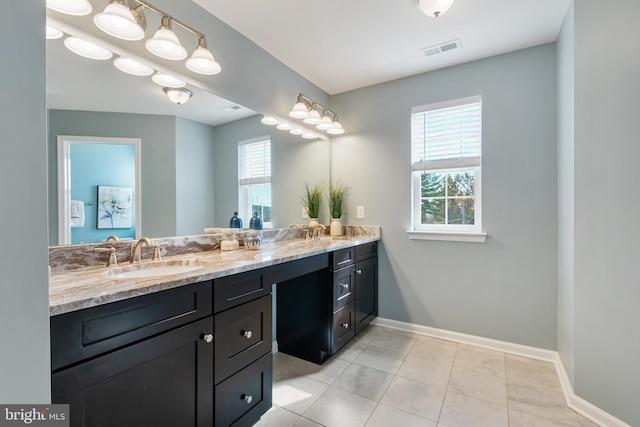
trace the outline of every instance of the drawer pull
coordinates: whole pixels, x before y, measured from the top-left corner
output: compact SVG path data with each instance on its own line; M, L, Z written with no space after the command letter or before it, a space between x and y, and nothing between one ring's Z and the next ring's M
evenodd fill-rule
M359 275L363 274L362 273L362 271L363 270L360 269L356 270L356 273Z
M348 290L349 286L349 284L344 283L340 283L340 285L343 289Z
M242 396L242 400L243 400L248 404L250 404L251 403L253 399L251 395L247 395L243 394Z
M213 335L211 334L206 334L201 338L207 343L211 343L213 340Z
M345 323L347 322L343 323L342 324L341 326L346 329L349 329L349 323Z
M248 339L250 339L252 336L252 332L250 329L249 331L245 331L243 332L243 336L247 338Z

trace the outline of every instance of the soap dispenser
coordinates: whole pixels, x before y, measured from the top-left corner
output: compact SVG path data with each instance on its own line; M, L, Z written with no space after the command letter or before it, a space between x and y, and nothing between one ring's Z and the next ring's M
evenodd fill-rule
M255 212L252 218L251 217L249 228L252 230L262 230L263 228L262 219L258 216L258 212Z
M234 212L234 214L232 218L230 220L229 227L232 228L237 228L242 229L242 219L238 217L238 212Z

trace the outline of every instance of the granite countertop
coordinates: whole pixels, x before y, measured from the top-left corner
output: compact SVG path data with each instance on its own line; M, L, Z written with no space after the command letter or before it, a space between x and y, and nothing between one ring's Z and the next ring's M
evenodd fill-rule
M180 273L140 278L126 278L112 277L115 273L134 268L142 268L153 262L146 258L140 267L132 266L127 262L121 262L118 267L89 267L52 273L50 283L50 316L56 315L186 285L252 270L380 240L380 236L357 236L352 238L325 240L320 241L300 239L268 243L263 243L260 249L256 250L241 249L233 251L222 251L218 250L177 256L164 257L161 263L195 266L193 270Z

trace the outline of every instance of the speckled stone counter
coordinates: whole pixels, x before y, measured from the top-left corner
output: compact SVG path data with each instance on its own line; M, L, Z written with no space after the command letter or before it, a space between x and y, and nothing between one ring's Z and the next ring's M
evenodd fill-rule
M77 245L69 248L61 247L50 248L50 263L52 270L50 285L50 315L56 315L203 281L252 270L380 240L380 227L359 227L349 230L348 237L330 239L326 237L319 241L300 238L302 231L289 230L285 233L275 231L273 237L267 232L261 248L257 250L240 249L233 251L220 251L218 238L207 236L178 237L167 239L153 239L157 244L170 239L169 244L162 247L164 257L154 265L150 258L150 253L145 253L142 265L130 265L128 261L123 262L117 267L104 267L104 253L101 261L102 265L98 265L94 247L118 247L124 256L130 251L131 242L104 243L89 245ZM193 267L187 271L147 277L127 278L120 275L133 269L156 268L159 262L165 265L185 265Z

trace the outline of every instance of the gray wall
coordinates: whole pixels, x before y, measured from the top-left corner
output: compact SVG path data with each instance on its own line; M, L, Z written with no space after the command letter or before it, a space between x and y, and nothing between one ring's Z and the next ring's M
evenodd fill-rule
M566 371L572 383L574 376L574 220L574 75L574 36L573 5L571 5L565 18L562 29L557 42L557 75L558 81L557 88L558 116L557 149L558 200L558 343L557 348Z
M3 89L3 101L0 107L0 200L0 234L3 242L0 248L0 403L50 403L49 319L47 230L45 68L45 41L44 37L45 9L44 1L28 0L3 4L7 19L0 27L0 56L2 60L0 78L8 83Z
M332 140L332 179L341 179L353 187L345 221L352 224L381 224L383 232L380 262L380 316L403 321L548 349L556 348L557 289L556 268L556 159L555 44L548 44L332 96L331 105L339 114L348 133ZM409 240L406 232L410 227L410 113L413 106L481 94L483 98L483 227L488 235L486 243L465 243ZM365 205L366 219L355 219L356 205Z
M237 146L238 142L262 136L270 136L272 156L272 206L273 225L277 228L287 227L291 224L298 224L309 221L301 217L301 199L306 181L310 184L328 182L329 174L330 142L325 140L308 140L260 123L260 116L255 116L216 127L215 140L216 140L214 161L216 174L215 189L215 226L220 227L228 227L230 217L238 208L238 176L237 172L238 152ZM325 207L321 221L328 225L328 208ZM243 222L248 226L249 218L243 218Z
M638 141L638 100L640 96L640 51L639 47L640 31L637 18L640 14L640 2L633 0L620 0L612 4L591 0L574 1L575 55L575 138L574 149L575 183L574 201L575 211L574 245L575 263L574 388L578 395L632 425L640 425L640 370L637 365L640 358L640 309L640 265L638 261L640 233L636 223L640 205L636 183L640 145Z
M214 225L214 193L215 181L214 158L214 127L177 117L176 124L176 222L176 235L187 235L202 234L204 228Z

